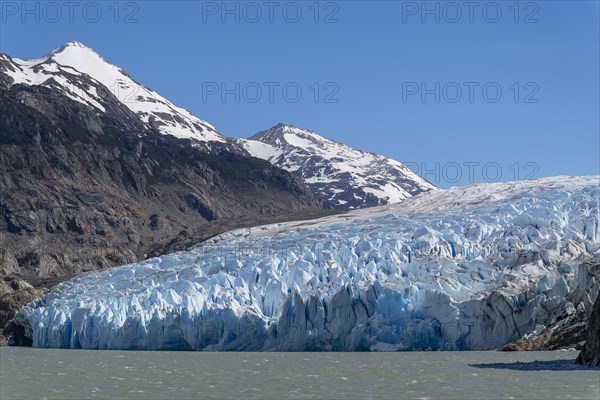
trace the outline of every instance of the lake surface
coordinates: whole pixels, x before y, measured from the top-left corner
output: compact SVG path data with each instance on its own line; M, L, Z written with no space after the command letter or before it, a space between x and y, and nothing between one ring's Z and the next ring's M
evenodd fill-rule
M394 353L238 353L142 352L61 350L0 347L0 398L4 400L37 398L60 399L114 398L123 399L185 399L200 398L237 399L322 398L345 399L384 398L394 399L417 398L469 399L474 398L510 398L537 399L600 398L600 372L573 365L578 352L527 352L511 353L489 352L416 352Z

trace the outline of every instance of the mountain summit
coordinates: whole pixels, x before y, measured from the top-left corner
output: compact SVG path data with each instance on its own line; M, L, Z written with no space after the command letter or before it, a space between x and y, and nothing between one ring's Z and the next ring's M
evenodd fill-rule
M374 153L358 150L326 138L314 132L284 124L279 124L269 129L258 133L245 140L238 141L252 156L267 160L276 166L285 169L302 178L315 194L330 208L356 208L395 203L419 193L435 189L433 185L418 176L400 162Z
M14 59L5 54L0 54L0 72L9 77L8 86L13 84L38 85L60 89L64 95L104 113L109 102L107 98L111 92L120 102L137 115L142 122L164 134L172 135L178 138L194 139L199 143L208 145L212 142L225 143L226 139L210 124L198 118L185 109L179 108L157 93L132 79L127 72L105 60L92 49L78 42L68 42L41 58L28 60Z

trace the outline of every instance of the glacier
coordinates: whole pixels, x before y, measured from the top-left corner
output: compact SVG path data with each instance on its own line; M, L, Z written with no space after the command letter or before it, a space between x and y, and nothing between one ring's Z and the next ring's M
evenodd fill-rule
M585 275L590 263L600 263L599 176L546 178L530 181L473 185L423 193L397 204L358 210L314 220L274 224L228 232L185 251L95 273L88 273L57 285L48 294L24 306L15 316L14 323L21 326L34 347L100 349L275 351L389 351L412 350L472 350L495 349L575 309L590 308L597 295L600 282Z

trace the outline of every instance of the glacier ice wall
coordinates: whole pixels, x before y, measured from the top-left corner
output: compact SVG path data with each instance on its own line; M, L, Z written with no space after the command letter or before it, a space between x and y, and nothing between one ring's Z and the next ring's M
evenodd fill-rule
M47 295L23 307L14 319L23 328L35 347L105 349L208 350L327 350L338 351L361 350L382 351L428 349L436 350L495 349L578 307L591 307L600 283L584 277L589 262L600 262L599 176L576 178L563 177L511 183L477 185L422 194L399 204L367 209L315 220L271 225L225 233L193 249L105 271L83 275L54 287Z

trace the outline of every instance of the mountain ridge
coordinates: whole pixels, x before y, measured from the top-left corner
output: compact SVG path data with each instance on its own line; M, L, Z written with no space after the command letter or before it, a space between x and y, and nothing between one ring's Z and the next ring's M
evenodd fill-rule
M327 208L338 209L357 208L398 202L421 192L436 189L433 185L419 177L398 161L370 152L354 149L342 143L328 139L312 131L280 123L269 129L257 133L248 139L229 138L219 133L215 127L186 110L175 105L159 94L136 81L123 69L107 61L94 50L79 42L72 41L64 44L40 58L24 60L0 53L0 82L8 86L21 84L55 88L71 99L102 113L114 112L115 99L151 130L181 139L190 140L190 145L214 153L225 151L263 159L294 174L306 183Z

